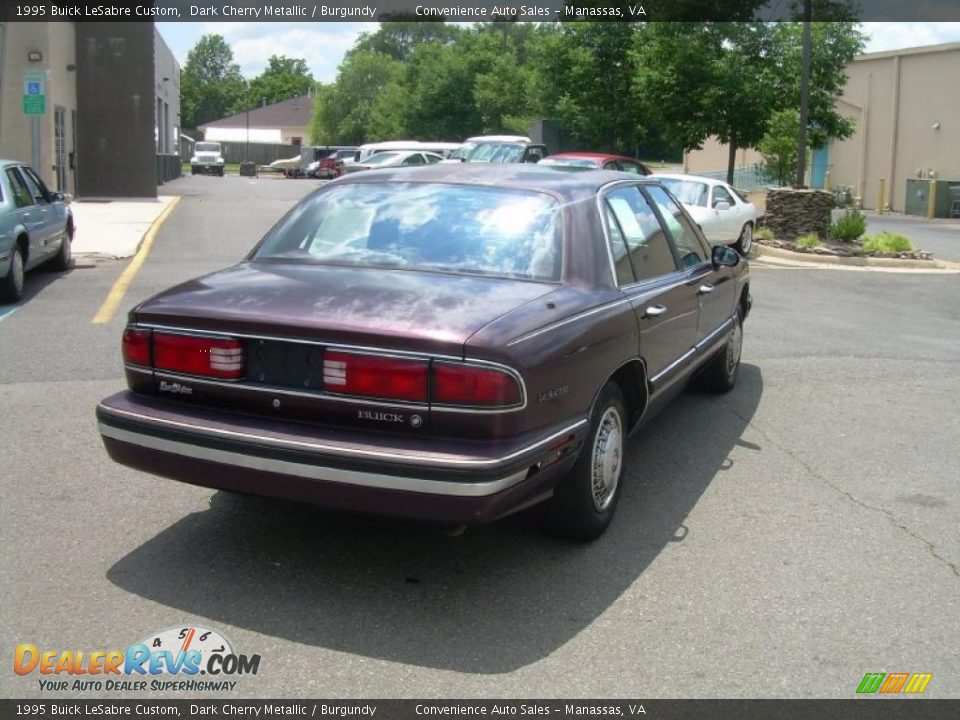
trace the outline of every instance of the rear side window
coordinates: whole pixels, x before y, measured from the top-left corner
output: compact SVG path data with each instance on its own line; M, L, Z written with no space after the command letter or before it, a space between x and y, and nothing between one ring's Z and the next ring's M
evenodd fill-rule
M617 189L607 194L606 201L621 236L626 243L631 264L637 281L646 280L674 272L676 268L675 260L664 232L655 213L646 199L635 186Z
M15 204L18 208L32 206L34 202L28 186L17 168L8 168L6 172L13 196Z
M254 255L254 260L276 260L473 274L553 282L560 281L562 266L562 220L558 201L543 193L496 188L426 183L355 183L331 188L305 200L271 231Z

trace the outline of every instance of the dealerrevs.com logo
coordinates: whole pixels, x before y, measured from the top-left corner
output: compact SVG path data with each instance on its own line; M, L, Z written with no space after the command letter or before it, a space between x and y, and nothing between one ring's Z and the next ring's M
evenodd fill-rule
M40 691L109 691L113 692L162 691L218 691L233 690L239 682L234 678L258 674L261 658L259 654L246 655L237 653L228 639L220 632L197 626L171 628L157 632L123 650L72 650L42 649L31 643L17 644L14 655L14 672L21 676L37 675Z

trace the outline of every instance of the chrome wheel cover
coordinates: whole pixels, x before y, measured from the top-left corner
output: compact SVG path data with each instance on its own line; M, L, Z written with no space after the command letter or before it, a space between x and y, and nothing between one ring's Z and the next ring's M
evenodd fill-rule
M739 363L742 349L742 327L738 317L735 323L726 347L726 369L729 376L734 374Z
M14 253L11 262L11 267L10 271L12 275L13 283L15 289L18 295L22 292L24 281L24 273L22 256L19 251Z
M745 225L741 234L740 244L741 246L743 256L747 256L752 248L752 225L749 224Z
M603 414L594 437L591 459L591 495L594 507L597 512L603 512L609 507L616 493L622 468L623 442L623 424L619 413L615 407L608 407Z

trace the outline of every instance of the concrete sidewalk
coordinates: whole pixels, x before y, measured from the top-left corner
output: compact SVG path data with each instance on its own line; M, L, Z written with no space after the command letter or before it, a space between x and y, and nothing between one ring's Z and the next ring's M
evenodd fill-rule
M124 258L133 256L150 227L173 200L175 196L161 196L156 199L150 198L112 198L76 200L70 204L74 217L76 231L72 249L74 255L93 255L115 258Z

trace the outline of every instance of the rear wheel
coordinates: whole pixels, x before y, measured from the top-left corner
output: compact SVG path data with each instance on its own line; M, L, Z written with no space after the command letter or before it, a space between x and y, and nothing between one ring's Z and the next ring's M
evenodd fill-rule
M736 384L741 357L743 336L742 329L742 314L739 309L734 319L734 327L729 336L725 345L708 364L700 377L700 386L711 392L722 393L729 392Z
M577 460L569 474L557 488L549 508L551 522L554 532L560 536L580 541L589 541L601 536L611 522L620 494L626 435L626 415L624 398L619 386L609 381L600 393L593 412L588 436Z
M70 269L72 262L72 244L73 228L71 224L68 224L58 253L50 263L50 268L58 272L66 271Z
M2 278L0 278L0 302L9 303L14 303L19 301L22 297L24 281L24 267L22 254L19 245L15 245L12 254L7 274Z

